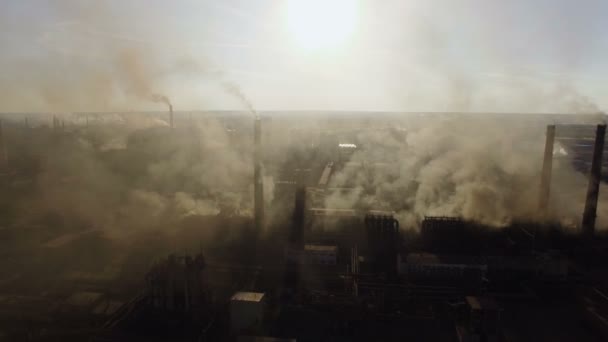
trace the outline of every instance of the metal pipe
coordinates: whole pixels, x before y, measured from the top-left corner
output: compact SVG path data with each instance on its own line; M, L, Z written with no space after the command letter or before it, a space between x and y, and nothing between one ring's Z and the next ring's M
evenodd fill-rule
M593 156L588 185L585 207L583 215L582 226L583 234L588 235L593 235L595 230L595 225L597 208L597 204L599 193L599 186L601 174L602 154L603 154L606 126L604 123L603 125L597 125Z
M262 230L264 221L264 207L263 184L262 172L261 151L261 119L256 116L254 123L254 213L255 227L258 232Z
M542 171L540 188L539 205L539 211L542 215L546 214L547 207L549 202L551 182L552 170L553 152L555 133L555 125L547 125L546 139Z

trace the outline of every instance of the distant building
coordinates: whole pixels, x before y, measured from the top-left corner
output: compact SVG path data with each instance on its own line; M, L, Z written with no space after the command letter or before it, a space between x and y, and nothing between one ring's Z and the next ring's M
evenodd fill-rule
M264 293L250 292L238 292L232 296L230 303L230 315L231 329L234 334L244 330L253 328L259 325L263 321L264 305Z
M304 252L305 262L310 264L327 265L337 265L337 253L338 249L337 246L317 245L309 245L304 246Z
M479 258L474 257L452 256L438 256L434 254L426 253L410 253L406 257L400 256L398 259L398 268L400 276L406 277L409 280L426 284L443 284L443 286L449 286L467 289L474 291L482 288L484 279L488 270L488 266L484 261Z
M320 265L324 265L333 266L337 264L338 246L322 245L318 245L306 244L303 249L287 248L286 251L286 258L291 261L299 264Z

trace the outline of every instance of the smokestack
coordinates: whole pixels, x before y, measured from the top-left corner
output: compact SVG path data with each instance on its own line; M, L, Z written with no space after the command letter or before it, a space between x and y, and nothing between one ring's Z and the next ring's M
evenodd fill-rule
M304 247L303 238L304 240L304 225L306 205L306 188L303 186L299 186L296 190L295 197L295 201L292 227L290 232L289 241L292 247L300 249Z
M544 154L543 165L541 179L540 189L539 206L539 211L541 215L545 215L546 213L550 195L552 168L553 152L555 133L555 125L548 125L546 133L546 140Z
M583 233L586 235L594 235L598 196L599 196L599 186L601 174L602 155L603 153L606 125L597 125L593 156L588 185L585 207L583 215L582 225Z
M3 128L3 123L1 119L0 121L0 169L4 169L7 167L8 163L8 157L5 142Z
M173 108L171 104L169 104L170 125L170 128L173 129L174 127L174 123Z
M263 184L262 172L261 151L261 119L257 115L254 122L254 195L255 227L258 232L262 230L264 221L264 207Z

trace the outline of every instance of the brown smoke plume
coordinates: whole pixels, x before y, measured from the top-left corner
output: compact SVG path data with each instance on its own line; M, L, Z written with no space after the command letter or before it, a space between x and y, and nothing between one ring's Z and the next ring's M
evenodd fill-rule
M245 107L245 108L257 118L258 115L249 98L245 95L241 89L236 83L229 81L223 80L221 83L224 89L230 94L236 97Z
M458 216L492 226L501 227L518 220L539 220L536 212L542 156L544 125L523 118L511 119L453 117L447 120L433 119L423 119L417 124L411 124L404 144L388 131L370 131L358 133L357 139L363 147L351 157L349 166L334 174L330 187L353 187L352 191L346 193L338 192L330 194L325 201L327 207L342 208L394 210L405 227L416 227L425 216ZM575 172L568 160L562 160L554 164L557 169L553 177L551 205L554 214L548 219L570 224L578 222L581 214L585 186L584 175ZM379 165L374 162L379 159L389 160L388 165ZM606 222L604 217L598 212L598 222ZM604 199L600 199L600 208L608 204Z
M147 100L158 103L164 103L169 107L173 107L167 96L156 92L153 88L152 67L144 63L144 59L141 52L134 49L126 49L118 52L116 64L117 70L122 78L126 91L141 99Z

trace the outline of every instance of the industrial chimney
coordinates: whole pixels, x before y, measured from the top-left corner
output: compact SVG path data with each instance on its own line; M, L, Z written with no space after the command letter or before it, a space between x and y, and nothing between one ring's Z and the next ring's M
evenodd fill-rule
M5 169L8 165L8 158L5 141L4 135L3 124L3 123L0 119L0 169Z
M170 128L173 129L174 127L174 121L173 108L171 104L169 104L169 112L170 118L169 116L170 124Z
M302 249L304 246L304 225L306 205L306 188L303 186L299 186L296 190L295 197L295 201L293 217L293 222L290 230L289 237L289 242L292 248L298 249Z
M601 174L602 158L605 137L606 125L597 125L593 156L589 179L586 199L582 223L583 234L590 236L594 234L598 198L599 194L599 186Z
M553 151L555 134L555 125L547 125L546 138L542 171L540 188L539 205L539 210L540 214L545 216L550 196L551 179L552 171Z
M254 212L255 227L258 232L262 230L264 222L264 207L263 184L262 170L261 151L261 119L257 114L254 123L254 208L255 214Z

